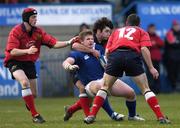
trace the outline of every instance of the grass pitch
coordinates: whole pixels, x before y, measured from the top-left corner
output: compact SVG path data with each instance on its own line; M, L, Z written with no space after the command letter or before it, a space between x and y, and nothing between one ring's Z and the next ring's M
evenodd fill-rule
M83 118L84 118L83 114L81 110L74 114L72 118L67 122L63 122L64 109L64 105L72 104L78 98L50 98L36 99L36 105L38 110L41 114L46 120L47 122L43 124L36 124L32 123L32 120L30 114L26 109L23 100L19 99L11 100L6 100L0 99L0 128L180 128L180 93L178 94L162 94L157 96L160 102L161 107L163 112L169 117L172 122L173 123L169 125L165 125L159 124L156 120L155 116L146 103L143 96L137 96L137 113L146 119L146 121L142 122L128 121L127 118L123 121L119 122L112 121L102 109L98 114L95 123L88 125L83 123ZM110 102L115 111L119 112L123 114L127 115L127 110L123 98L119 98L111 97Z

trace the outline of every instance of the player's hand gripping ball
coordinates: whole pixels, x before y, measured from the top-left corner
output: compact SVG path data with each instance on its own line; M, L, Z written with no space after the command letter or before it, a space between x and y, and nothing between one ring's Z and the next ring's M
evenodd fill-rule
M105 69L107 63L107 59L106 56L102 55L99 57L99 60L101 64L101 66Z

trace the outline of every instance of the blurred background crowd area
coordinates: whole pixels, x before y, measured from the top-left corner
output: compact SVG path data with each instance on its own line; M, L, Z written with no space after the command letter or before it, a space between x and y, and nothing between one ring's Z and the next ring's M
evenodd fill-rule
M180 14L180 2L177 0L172 0L170 2L167 0L104 0L0 0L0 5L30 4L37 4L41 5L45 4L60 5L64 3L67 5L81 4L83 2L82 6L92 4L112 4L112 20L115 27L119 27L124 25L126 17L131 13L136 13L140 14L140 17L152 11L151 18L144 16L142 19L142 23L143 27L150 35L153 47L150 50L152 58L153 63L155 67L160 73L160 78L157 80L153 80L149 72L147 71L149 81L151 89L156 93L164 93L179 92L180 90L180 31L180 20L178 15ZM39 74L39 85L40 95L49 97L52 96L59 96L76 95L76 89L74 88L70 74L63 69L61 65L64 59L67 57L71 47L64 48L59 50L50 50L43 46L40 57ZM81 31L81 26L85 25L93 29L93 24L82 23L78 25L71 24L67 25L41 25L45 30L60 40L66 40L72 37ZM0 25L0 55L2 60L3 60L6 43L8 34L11 29L13 25ZM165 6L164 8L158 5L164 5L171 6L171 2L178 8L173 12L175 14L170 14L169 10ZM133 82L128 78L123 79L135 89L137 93L141 92L135 87ZM142 12L145 3L148 3L148 6L154 5L154 7L150 7L151 11L147 12L146 7ZM154 22L150 22L153 21L154 15L158 19ZM171 19L167 18L167 14L171 15ZM162 18L161 15L161 11L162 13ZM157 7L158 9L154 8Z

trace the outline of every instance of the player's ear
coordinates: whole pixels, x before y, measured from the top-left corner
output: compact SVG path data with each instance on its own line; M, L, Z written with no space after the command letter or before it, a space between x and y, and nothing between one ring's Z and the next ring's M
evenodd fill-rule
M83 43L83 39L79 38L79 42L82 44Z

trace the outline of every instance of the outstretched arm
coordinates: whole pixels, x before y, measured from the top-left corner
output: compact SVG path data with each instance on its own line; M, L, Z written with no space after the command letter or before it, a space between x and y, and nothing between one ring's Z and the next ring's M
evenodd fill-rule
M79 37L75 36L77 37L74 37L67 41L57 41L55 45L52 47L55 49L62 48L70 45Z

